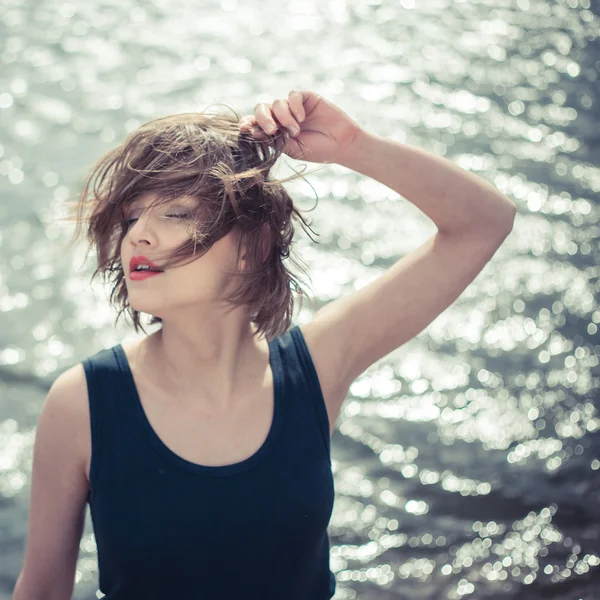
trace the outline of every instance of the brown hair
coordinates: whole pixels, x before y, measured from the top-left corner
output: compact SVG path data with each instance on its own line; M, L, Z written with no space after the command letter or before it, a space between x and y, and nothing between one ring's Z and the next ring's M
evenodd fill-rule
M273 180L269 173L282 153L289 135L282 126L268 141L257 140L251 133L239 131L240 116L232 109L233 117L226 113L181 113L154 119L131 132L121 144L101 157L93 166L86 178L75 208L77 225L69 246L79 237L82 226L87 225L88 248L86 260L92 247L96 246L98 265L91 279L102 273L112 286L109 300L118 310L115 325L123 313L132 320L136 333L139 327L146 333L140 321L140 313L129 305L120 248L128 228L124 215L124 208L143 193L151 192L154 198L152 205L161 205L181 197L191 197L197 202L194 217L189 223L190 239L169 254L167 262L160 261L161 268L167 268L187 258L198 259L219 239L235 227L239 228L236 266L244 253L246 268L227 273L239 279L238 287L223 299L233 307L247 304L251 321L257 325L256 335L263 333L269 340L290 328L294 304L293 291L306 295L295 276L287 268L283 260L289 258L310 279L307 271L293 255L291 245L294 234L293 217L312 230L282 184L301 175L297 174L285 180ZM153 316L148 325L163 321L160 317ZM198 245L202 248L200 254L195 253Z

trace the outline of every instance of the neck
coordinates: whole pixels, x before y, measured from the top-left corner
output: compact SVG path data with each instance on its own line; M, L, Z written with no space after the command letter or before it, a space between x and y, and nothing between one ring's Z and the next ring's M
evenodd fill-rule
M179 331L163 323L163 327L146 338L140 348L140 359L155 383L179 404L192 405L204 404L210 410L229 410L240 396L239 392L264 376L264 368L268 363L268 346L264 338L251 337L256 328L249 322L247 327L224 329L219 337L195 332Z

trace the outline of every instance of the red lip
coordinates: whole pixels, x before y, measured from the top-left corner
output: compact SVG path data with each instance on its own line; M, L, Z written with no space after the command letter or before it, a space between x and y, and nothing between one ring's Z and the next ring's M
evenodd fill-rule
M149 278L164 273L161 271L158 272L152 271L145 270L147 271L130 271L129 276L130 280L135 281L141 281Z
M160 268L157 264L150 260L146 257L142 255L133 256L130 261L129 267L131 272L135 270L139 264L144 264L149 266L153 268L160 269Z

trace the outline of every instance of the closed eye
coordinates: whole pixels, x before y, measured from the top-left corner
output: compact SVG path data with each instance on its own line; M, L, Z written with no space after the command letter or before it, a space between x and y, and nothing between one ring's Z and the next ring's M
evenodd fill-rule
M186 213L187 214L178 214L166 215L167 218L179 219L183 219L190 218L190 215ZM127 225L131 225L134 222L138 220L138 218L131 218L129 219L125 219L125 223L127 223Z

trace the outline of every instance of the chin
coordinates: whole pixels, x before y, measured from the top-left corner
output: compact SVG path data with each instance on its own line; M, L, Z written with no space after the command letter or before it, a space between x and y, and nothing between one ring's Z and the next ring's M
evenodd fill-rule
M131 297L129 297L129 304L132 309L140 313L144 313L153 316L162 317L160 307L150 305L149 303L145 303L132 301Z

